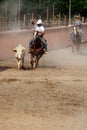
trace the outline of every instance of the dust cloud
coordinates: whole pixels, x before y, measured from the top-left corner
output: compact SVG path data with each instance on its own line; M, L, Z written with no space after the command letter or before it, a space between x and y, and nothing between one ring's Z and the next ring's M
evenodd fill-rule
M85 44L81 44L79 52L76 51L74 52L73 53L71 47L64 48L50 51L49 50L48 54L43 56L40 62L42 62L39 64L44 65L50 67L56 67L65 66L69 66L73 65L76 66L80 66L87 65L87 61L86 63L87 57L87 52L86 47L87 49L87 43Z
M0 80L0 114L0 129L3 130L32 130L67 130L86 130L87 128L87 53L86 51L87 45L85 44L81 46L80 51L79 53L75 52L75 53L72 52L70 47L61 49L59 50L50 51L41 58L38 68L32 70L28 69L29 68L29 55L26 57L25 62L25 70L21 70L19 71L17 70L16 61L14 63L12 59L6 60L2 62L0 60L0 73L1 71Z

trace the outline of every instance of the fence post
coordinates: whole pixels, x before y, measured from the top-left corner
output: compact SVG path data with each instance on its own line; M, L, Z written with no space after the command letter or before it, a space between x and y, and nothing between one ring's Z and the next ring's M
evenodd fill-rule
M25 29L26 23L26 15L24 13L24 18L23 29Z
M17 14L15 12L15 26L16 30L18 28L17 25L18 27L17 20Z
M3 31L5 31L5 19L3 15Z
M41 16L39 16L39 19L41 19Z
M49 9L48 5L47 7L47 13L46 17L47 15L46 20L48 21Z
M5 20L4 18L5 22L5 24L6 30L8 25L7 25L8 13L8 0L6 0L5 11Z
M84 23L84 17L82 17L82 23Z
M31 18L33 21L34 17L34 13L32 11L32 18Z
M60 14L59 12L58 19L58 26L62 25L61 24Z
M66 15L64 15L64 24L66 27Z
M53 7L53 22L54 20L54 5Z
M18 30L20 30L20 0L19 1L19 5L18 16Z

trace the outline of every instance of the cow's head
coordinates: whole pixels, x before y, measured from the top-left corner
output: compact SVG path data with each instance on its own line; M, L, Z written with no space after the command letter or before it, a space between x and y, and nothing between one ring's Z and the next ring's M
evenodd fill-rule
M15 57L19 60L21 60L23 53L24 55L25 49L21 49L21 50L17 48L13 49L13 50L15 53Z

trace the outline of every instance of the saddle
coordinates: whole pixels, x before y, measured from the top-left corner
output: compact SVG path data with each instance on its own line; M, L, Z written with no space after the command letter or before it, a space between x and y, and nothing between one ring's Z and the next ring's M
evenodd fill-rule
M36 53L41 51L44 47L42 42L40 38L38 36L33 42L31 46L30 48L29 46L29 53Z

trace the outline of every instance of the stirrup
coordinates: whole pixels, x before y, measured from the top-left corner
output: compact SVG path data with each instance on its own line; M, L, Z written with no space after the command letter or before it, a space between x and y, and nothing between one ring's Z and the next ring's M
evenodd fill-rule
M44 54L47 54L48 53L47 49L44 48Z

